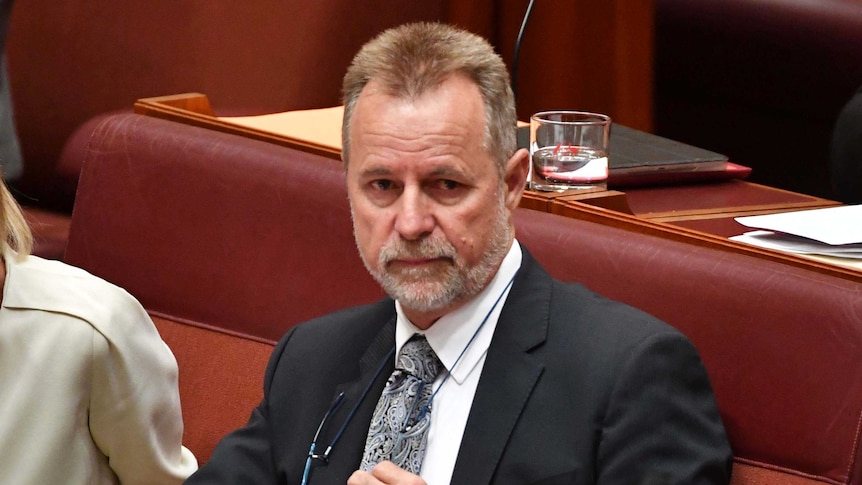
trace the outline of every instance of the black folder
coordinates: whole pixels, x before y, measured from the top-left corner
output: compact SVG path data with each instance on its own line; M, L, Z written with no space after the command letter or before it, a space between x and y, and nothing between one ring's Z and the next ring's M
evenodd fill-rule
M751 170L728 162L728 157L722 154L621 125L612 123L609 144L609 185L616 186L659 185L667 183L681 183L732 178L744 178ZM518 127L518 147L529 149L529 126Z
M699 171L721 171L727 167L728 157L718 153L621 125L613 124L611 130L609 145L609 170L618 174L633 174L643 172L670 171L680 172Z

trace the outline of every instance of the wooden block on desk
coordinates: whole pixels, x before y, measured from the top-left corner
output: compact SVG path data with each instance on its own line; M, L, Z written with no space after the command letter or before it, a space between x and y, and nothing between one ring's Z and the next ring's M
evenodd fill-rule
M628 214L632 214L631 210L628 205L626 194L622 192L611 190L606 190L599 192L589 192L566 195L557 198L551 201L552 206L549 212L554 212L553 205L563 202L575 201Z
M215 113L206 95L199 93L184 93L179 94L139 99L135 104L135 112L139 114L150 114L152 110L159 110L165 107L169 107L202 115L215 117Z
M555 197L559 196L559 193L551 192L542 192L530 190L525 190L520 201L519 207L534 210L545 212L550 212L551 202Z
M557 192L550 192L530 190L525 190L519 207L546 212L553 212L552 208L555 201L562 200L566 201L571 200L578 201L589 204L614 210L619 210L629 213L625 199L625 194L617 191L609 191L602 187L597 187L593 188Z

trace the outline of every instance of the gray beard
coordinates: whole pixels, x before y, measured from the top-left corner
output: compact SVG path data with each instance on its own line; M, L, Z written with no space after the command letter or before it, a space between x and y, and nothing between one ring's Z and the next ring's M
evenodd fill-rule
M504 257L513 238L513 232L508 223L504 206L501 200L497 222L491 232L489 244L480 261L470 268L460 257L452 244L443 238L435 240L425 238L415 241L399 241L385 245L379 253L377 264L374 268L363 256L363 261L368 271L390 297L398 301L404 308L425 313L444 309L459 301L467 301L481 292L496 273ZM388 263L398 257L419 257L442 258L444 267L392 270Z

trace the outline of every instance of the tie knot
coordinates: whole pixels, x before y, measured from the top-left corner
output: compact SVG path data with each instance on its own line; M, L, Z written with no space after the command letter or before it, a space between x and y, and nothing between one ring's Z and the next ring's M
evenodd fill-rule
M423 335L415 334L402 348L398 356L396 364L396 368L414 376L426 382L431 382L435 379L441 368L441 364L435 353Z

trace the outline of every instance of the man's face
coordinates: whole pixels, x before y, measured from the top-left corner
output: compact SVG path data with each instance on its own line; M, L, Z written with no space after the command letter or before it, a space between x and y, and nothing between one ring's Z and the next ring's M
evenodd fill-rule
M527 152L520 151L508 161L505 176L501 179L496 163L483 147L485 124L484 106L478 88L463 76L453 76L436 89L415 100L406 100L387 96L373 80L363 90L357 102L351 125L350 161L347 170L347 182L356 239L361 256L370 272L392 297L398 299L411 321L420 328L426 328L442 315L464 304L483 289L494 275L512 242L511 210L518 204L526 176Z

